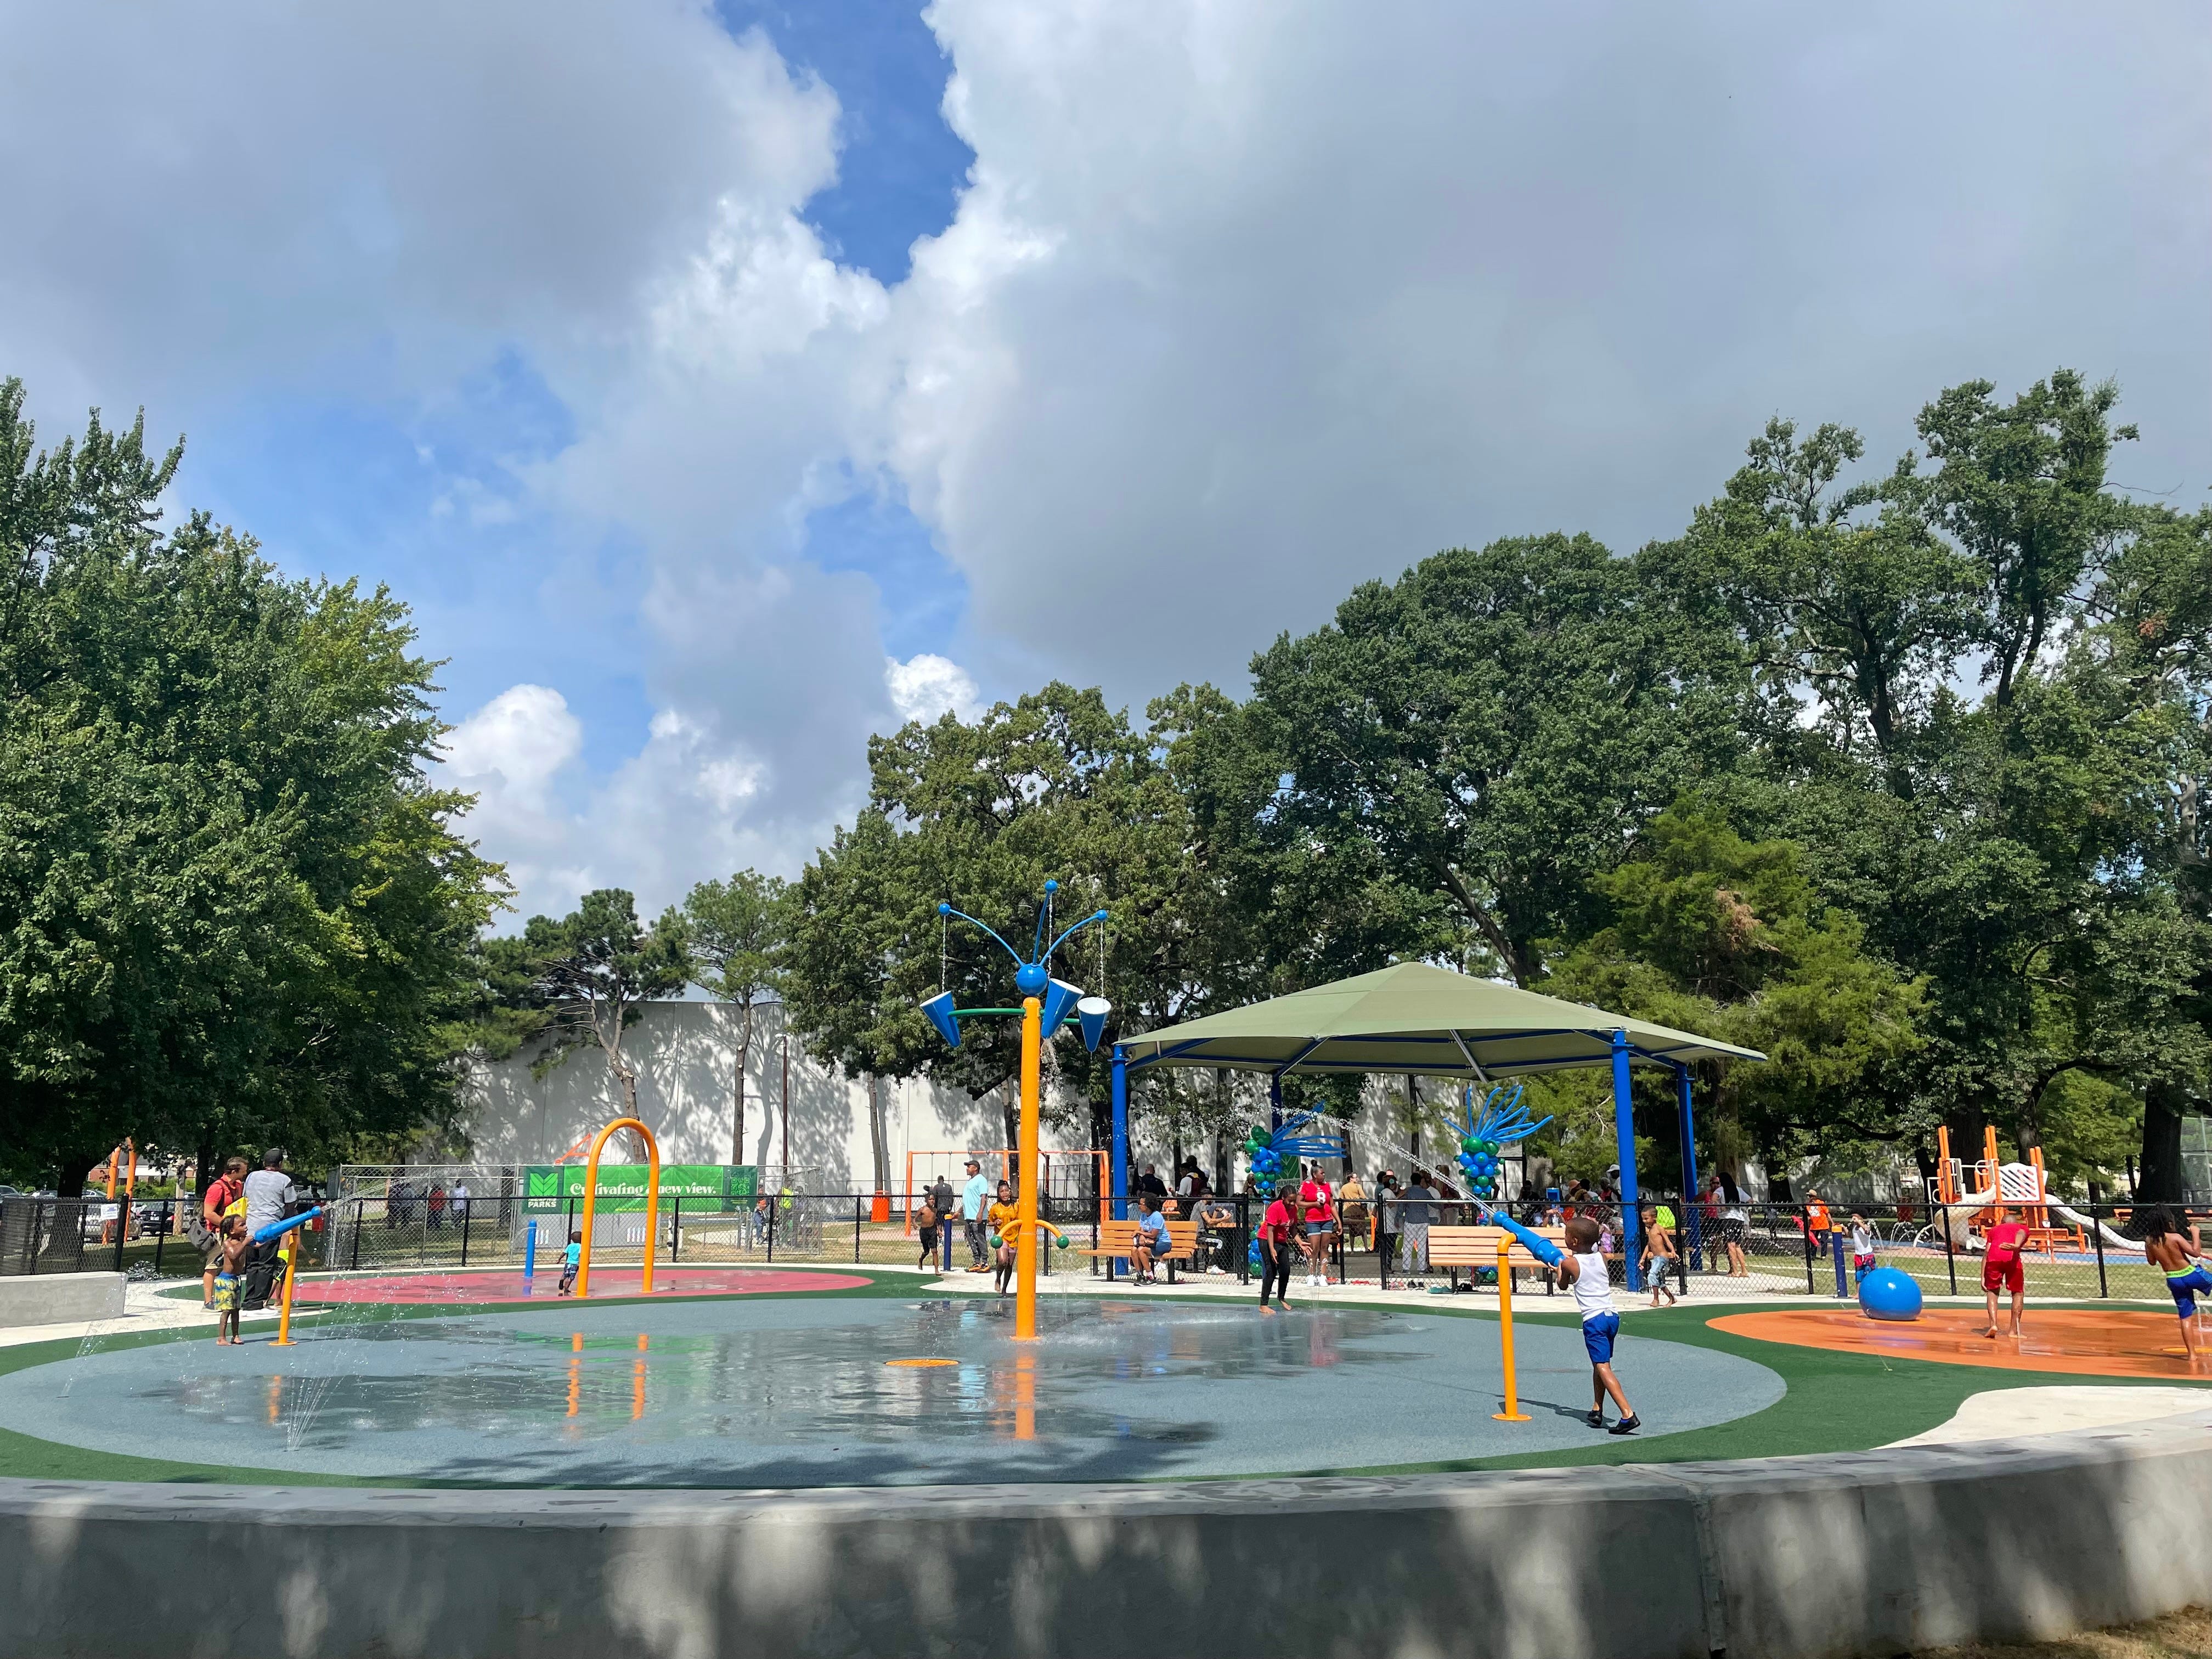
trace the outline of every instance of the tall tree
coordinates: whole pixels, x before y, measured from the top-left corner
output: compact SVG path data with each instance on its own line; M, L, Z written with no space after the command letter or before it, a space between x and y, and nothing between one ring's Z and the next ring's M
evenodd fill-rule
M530 918L520 938L490 939L483 946L489 1000L511 1016L503 1041L528 1046L540 1074L560 1065L576 1049L594 1046L601 1054L629 1115L638 1116L637 1071L624 1048L625 1034L641 1017L644 1002L678 995L690 976L682 925L673 911L649 929L640 922L630 892L605 888L584 894L577 909L558 921L540 915Z
M1278 832L1334 844L1368 840L1399 882L1449 902L1490 963L1524 986L1542 975L1544 939L1586 931L1592 907L1586 876L1616 861L1640 825L1691 781L1734 763L1745 688L1733 641L1697 628L1670 592L1644 582L1637 568L1586 537L1549 535L1439 553L1391 583L1368 582L1339 607L1334 623L1300 640L1285 636L1254 660L1254 709L1287 780L1270 806Z
M430 788L426 774L441 731L404 609L383 591L283 580L247 540L197 516L165 535L155 498L174 477L180 451L149 457L140 425L116 435L94 418L82 441L39 453L17 382L0 390L0 1159L21 1172L57 1168L66 1191L124 1135L174 1148L277 1141L311 1158L449 1113L454 1097L447 1030L464 1004L470 943L496 902L502 883L450 827L468 798Z
M788 943L794 903L788 882L748 869L724 881L710 880L696 884L684 902L680 926L689 942L690 969L696 984L738 1009L738 1038L733 1079L732 1163L745 1164L745 1079L757 1002L780 995L783 980L781 959Z

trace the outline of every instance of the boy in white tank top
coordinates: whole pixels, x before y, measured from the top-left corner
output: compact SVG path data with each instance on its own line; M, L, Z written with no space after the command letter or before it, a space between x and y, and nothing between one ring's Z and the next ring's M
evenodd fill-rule
M1599 1247L1600 1225L1587 1217L1577 1217L1565 1223L1567 1253L1556 1269L1562 1284L1571 1289L1580 1315L1586 1350L1593 1367L1593 1407L1588 1418L1592 1426L1604 1427L1604 1402L1609 1395L1620 1415L1607 1432L1623 1436L1640 1428L1640 1422L1612 1369L1613 1349L1620 1329L1620 1318L1612 1300L1607 1261Z

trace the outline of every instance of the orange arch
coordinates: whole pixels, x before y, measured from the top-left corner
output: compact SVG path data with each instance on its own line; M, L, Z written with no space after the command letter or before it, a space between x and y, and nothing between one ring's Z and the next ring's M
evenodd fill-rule
M579 1299L588 1296L593 1238L597 1176L601 1154L606 1141L617 1129L634 1128L645 1143L649 1160L641 1291L649 1295L653 1288L653 1259L657 1234L658 1201L661 1161L656 1140L649 1128L636 1117L623 1116L610 1122L599 1131L592 1146L586 1166L580 1261L574 1294Z

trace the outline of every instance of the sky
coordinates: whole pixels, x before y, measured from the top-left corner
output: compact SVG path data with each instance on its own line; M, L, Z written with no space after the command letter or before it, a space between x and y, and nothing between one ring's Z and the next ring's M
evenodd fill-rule
M617 884L649 911L747 865L790 876L865 800L867 736L1067 678L1132 706L1188 679L1240 690L1253 652L1322 624L1354 584L1499 535L1585 530L1622 552L1679 532L1771 416L1856 425L1884 471L1938 389L1981 377L2008 396L2060 366L2116 380L2142 436L2116 460L2122 485L2186 507L2212 488L2212 14L2192 0L2102 9L2010 0L1811 9L1694 3L1106 4L1106 1L489 1L336 7L237 2L220 8L0 8L0 374L21 375L45 437L144 408L152 435L188 439L173 507L211 509L291 574L385 582L412 607L452 726L440 776L477 795L465 830L509 869L519 919Z

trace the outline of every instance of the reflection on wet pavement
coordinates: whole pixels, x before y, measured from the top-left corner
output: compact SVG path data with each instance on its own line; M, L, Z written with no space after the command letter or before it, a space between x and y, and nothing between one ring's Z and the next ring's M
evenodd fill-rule
M1250 1305L1093 1301L1046 1304L1038 1342L1014 1344L1006 1304L962 1299L577 1305L550 1316L514 1314L325 1326L289 1350L188 1344L84 1357L64 1398L44 1366L0 1379L0 1415L29 1434L148 1455L269 1468L476 1481L748 1486L1103 1479L1372 1466L1541 1448L1562 1431L1548 1423L1493 1426L1498 1330L1492 1322L1349 1307L1264 1316ZM1704 1350L1649 1344L1699 1372L1681 1428L1771 1404L1781 1386L1764 1368ZM1521 1331L1524 1387L1534 1391L1546 1370L1588 1378L1574 1332L1529 1325Z

